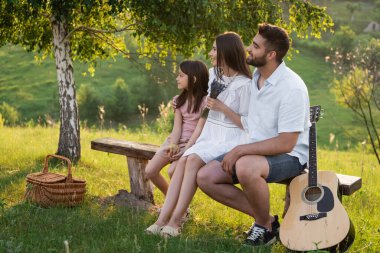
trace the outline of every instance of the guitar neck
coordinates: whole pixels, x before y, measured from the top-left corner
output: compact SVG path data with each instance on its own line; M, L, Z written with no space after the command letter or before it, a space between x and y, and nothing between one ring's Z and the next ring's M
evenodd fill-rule
M309 179L308 177L309 183L309 187L316 186L317 186L317 144L316 123L312 121L312 124L310 128L309 139Z

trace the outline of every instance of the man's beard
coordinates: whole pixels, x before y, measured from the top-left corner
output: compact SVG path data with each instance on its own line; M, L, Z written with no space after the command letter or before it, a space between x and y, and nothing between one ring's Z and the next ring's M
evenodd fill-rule
M249 56L246 60L247 64L251 65L255 67L262 67L266 65L267 63L265 56L266 57L265 55L259 58L255 58L255 59L251 56Z

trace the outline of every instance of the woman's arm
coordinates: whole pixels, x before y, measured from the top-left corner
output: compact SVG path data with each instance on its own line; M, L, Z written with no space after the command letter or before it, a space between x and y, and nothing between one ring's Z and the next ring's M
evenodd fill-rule
M243 129L243 127L241 121L241 116L235 112L218 99L213 99L209 97L207 99L207 107L215 111L220 111L224 113L235 125L242 129Z

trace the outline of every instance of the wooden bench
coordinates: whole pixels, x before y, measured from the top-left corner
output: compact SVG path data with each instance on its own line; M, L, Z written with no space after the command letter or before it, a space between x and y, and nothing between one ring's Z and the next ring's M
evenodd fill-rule
M159 147L154 145L136 142L119 140L111 138L102 138L91 141L91 146L92 149L109 153L124 155L127 157L127 161L130 180L131 192L139 198L150 202L154 204L153 194L150 182L145 178L145 168L148 161L152 158ZM340 195L350 196L356 191L360 189L362 185L362 181L360 177L352 176L341 174L337 174L339 181L339 191ZM289 203L290 197L289 192L287 187L285 201L284 213L286 213ZM285 183L288 185L288 182Z

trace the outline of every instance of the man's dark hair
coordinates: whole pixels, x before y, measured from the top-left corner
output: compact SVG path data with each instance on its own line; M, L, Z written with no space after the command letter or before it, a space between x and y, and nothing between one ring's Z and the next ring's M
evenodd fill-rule
M288 51L290 46L290 42L288 34L286 30L280 27L265 23L259 25L259 29L258 34L260 34L263 38L267 39L265 44L267 52L271 51L275 51L276 53L276 60L280 63Z

